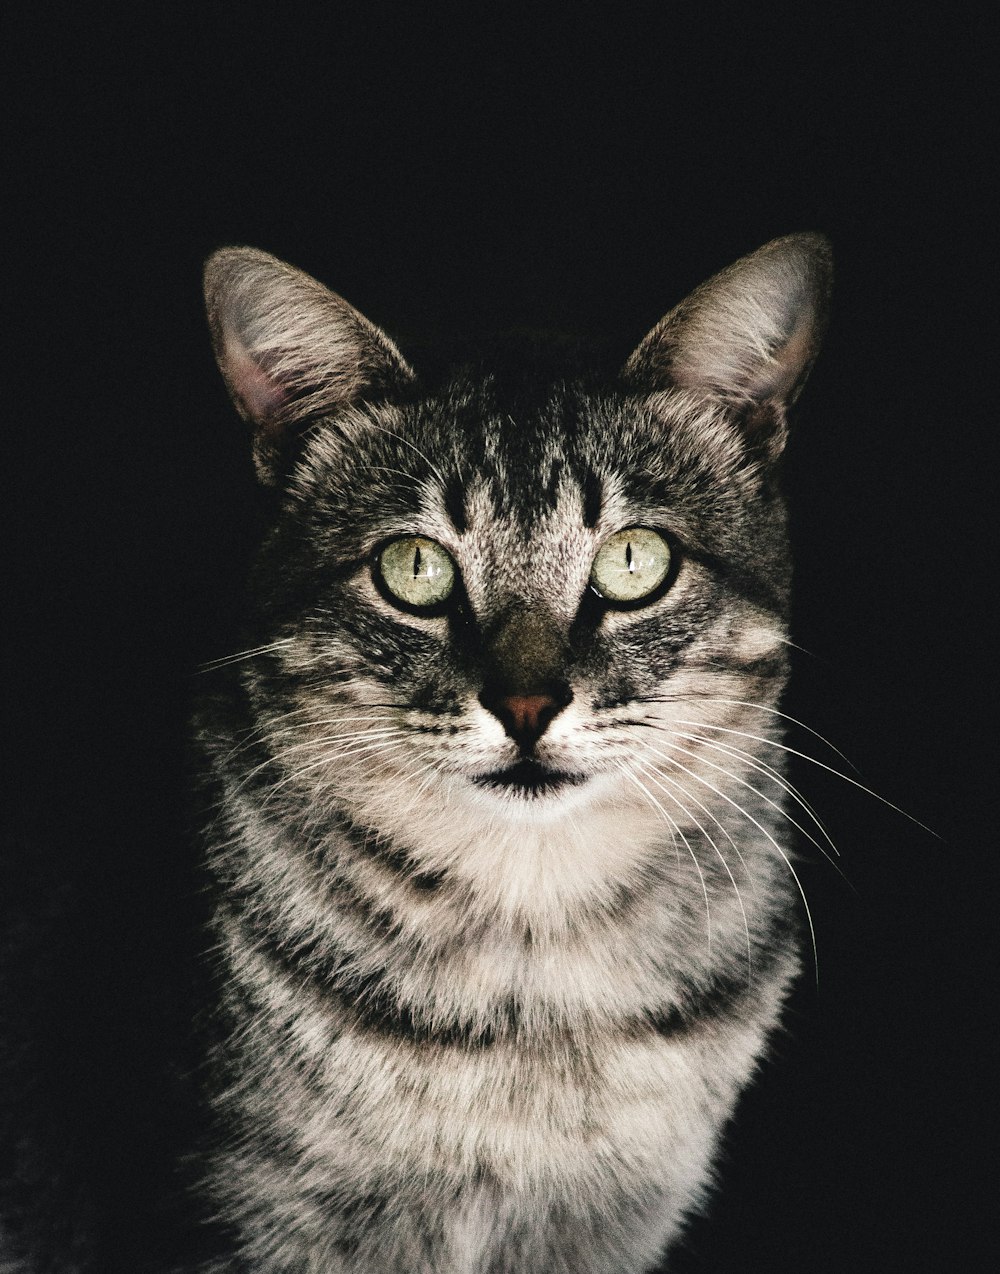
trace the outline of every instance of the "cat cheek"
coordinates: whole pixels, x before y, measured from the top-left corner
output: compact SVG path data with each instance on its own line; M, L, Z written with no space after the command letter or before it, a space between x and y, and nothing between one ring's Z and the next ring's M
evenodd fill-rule
M784 641L783 634L772 626L762 624L752 625L740 630L733 648L733 654L738 660L749 663L775 654L781 647Z

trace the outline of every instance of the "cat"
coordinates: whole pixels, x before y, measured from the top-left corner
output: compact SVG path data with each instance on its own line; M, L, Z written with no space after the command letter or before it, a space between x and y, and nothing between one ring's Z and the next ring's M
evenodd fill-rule
M720 273L668 313L613 375L514 346L427 382L380 329L312 278L254 248L222 248L207 261L205 291L215 354L235 407L249 424L257 476L272 493L275 514L250 574L245 650L222 664L196 720L211 815L202 838L214 901L210 949L218 997L206 1091L214 1124L201 1175L214 1212L230 1229L234 1251L210 1268L295 1274L604 1274L653 1268L706 1198L720 1135L771 1036L799 964L800 892L793 867L780 748L790 567L779 471L789 412L814 361L829 309L830 248L820 234L779 238Z

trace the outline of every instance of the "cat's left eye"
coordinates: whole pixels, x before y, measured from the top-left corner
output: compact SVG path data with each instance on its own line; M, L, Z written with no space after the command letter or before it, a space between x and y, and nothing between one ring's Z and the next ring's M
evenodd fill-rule
M608 601L622 605L640 603L658 591L670 575L672 563L671 548L666 538L657 531L642 527L633 527L618 532L609 537L596 554L591 571L591 585L601 597Z
M376 563L378 575L393 599L418 609L430 609L442 604L453 592L456 580L455 565L446 550L434 541L421 537L407 537L393 541L380 551Z

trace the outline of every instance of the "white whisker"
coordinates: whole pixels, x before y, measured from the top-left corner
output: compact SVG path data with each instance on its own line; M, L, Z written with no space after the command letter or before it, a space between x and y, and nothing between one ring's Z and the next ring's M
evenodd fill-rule
M314 709L306 704L269 718L259 727L246 733L226 755L227 759L234 757L242 751L271 736L300 732L328 725L389 722L400 720L396 715L359 715L315 718L312 714ZM289 723L289 719L295 717L302 718L297 722Z
M700 744L735 760L741 760L776 783L797 804L806 812L829 845L834 854L840 857L840 852L828 831L813 808L797 789L777 770L747 751L738 748L732 745L722 744L702 736L691 736L681 733L678 737L690 738Z
M748 981L751 975L752 954L747 915L739 888L728 863L714 839L680 800L659 781L654 775L668 783L672 783L669 777L653 767L647 764L642 766L642 772L648 778L676 804L708 841L721 861L735 892L743 921L747 949ZM679 785L686 796L690 795L681 785L674 783L674 787ZM745 869L747 864L740 857Z
M307 749L311 750L324 743L351 741L361 739L368 740L368 750L364 745L343 749L333 749L319 759L288 774L270 789L275 791L290 782L315 769L378 747L383 743L389 743L408 733L405 729L373 732L366 731L347 736L333 736L327 739L314 740L282 749L247 773L241 782L242 787L258 773L276 763L280 764L291 753Z
M936 833L904 810L861 783L844 774L835 768L787 745L777 742L766 737L703 722L680 720L678 724L710 729L736 735L760 742L801 758L831 773L885 805L937 838Z
M679 748L682 753L696 759L726 776L752 792L773 808L805 837L810 843L814 845L833 866L837 867L821 843L791 815L780 802L775 801L748 781L728 769L694 753L687 749ZM679 731L669 731L672 737L703 745L721 753L722 749L703 737ZM839 851L833 846L835 853ZM722 755L732 755L727 752Z
M292 643L295 638L283 638L276 641L207 661L198 665L196 670L199 674L208 672L224 666L239 662L278 650Z
M680 828L646 787L627 767L624 762L619 762L618 767L627 779L637 786L650 802L658 811L671 830L679 836L687 848L698 874L705 903L706 913L707 948L711 953L712 943L712 932L709 896L703 873L696 856L689 842Z
M715 813L682 785L678 784L685 797L692 802L713 821L729 842L739 861L751 882L751 888L756 889L750 871L737 843L728 830Z
M794 827L840 872L839 867L816 838L789 813L780 802L775 801L747 780L726 768L676 744L672 744L681 753L706 765L747 789L771 807L783 818ZM671 731L672 737L684 739L690 742L703 743L707 746L712 746L710 741L682 732Z
M335 763L351 757L372 757L392 751L399 747L399 739L383 739L372 743L362 745L340 752L331 754L294 770L269 787L265 797L266 802L273 800L279 791L289 785L297 782L305 775L319 769L328 768ZM338 775L328 779L325 784L321 781L311 794L311 800L315 801L316 797L322 793L326 787L335 788Z
M447 487L447 480L441 472L425 453L410 440L379 424L369 418L368 427L396 440L411 449L427 464L430 471L436 475L443 487ZM412 473L409 478L412 483L413 477Z
M734 808L763 834L775 849L787 867L796 885L804 907L810 934L816 980L818 985L818 955L815 930L810 908L802 884L790 860L772 834L742 806L718 788L674 758L662 753L655 753L718 795ZM668 742L668 746L676 747Z
M778 709L762 704L726 698L699 696L700 702L710 702L750 708L774 715L797 726L812 735L828 747L848 765L857 772L857 768L849 758L829 740L817 731L800 720Z

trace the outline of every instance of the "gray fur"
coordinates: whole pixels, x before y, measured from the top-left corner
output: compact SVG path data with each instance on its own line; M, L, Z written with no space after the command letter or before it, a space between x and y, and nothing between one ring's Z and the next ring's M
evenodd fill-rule
M784 685L789 562L775 463L785 436L785 411L815 356L830 282L826 241L805 234L777 241L718 276L654 329L615 382L583 374L510 383L489 366L460 368L446 384L423 387L389 340L321 286L258 251L228 248L208 262L206 285L219 363L241 412L251 421L262 478L282 490L280 510L254 568L246 656L231 663L198 717L198 735L216 811L204 839L216 896L217 1042L208 1083L217 1128L204 1179L239 1253L212 1269L307 1273L601 1274L650 1268L705 1199L720 1133L766 1045L799 962L777 705ZM638 525L668 534L680 565L668 588L645 607L602 610L588 586L593 556L611 533ZM462 595L448 614L408 614L380 592L372 564L381 543L410 534L437 540L458 564ZM514 766L524 752L484 695L493 682L512 695L560 684L568 697L533 746L533 760L566 781L540 790L483 781Z

